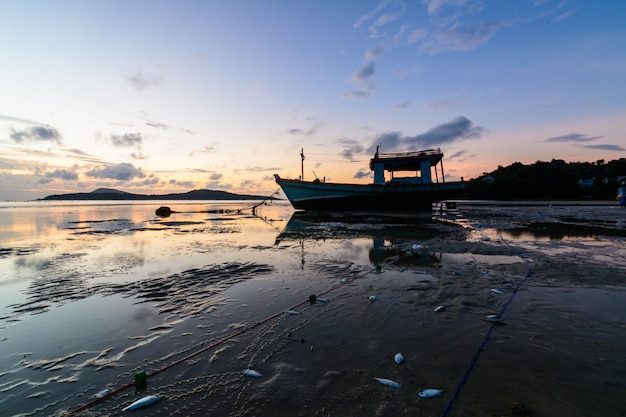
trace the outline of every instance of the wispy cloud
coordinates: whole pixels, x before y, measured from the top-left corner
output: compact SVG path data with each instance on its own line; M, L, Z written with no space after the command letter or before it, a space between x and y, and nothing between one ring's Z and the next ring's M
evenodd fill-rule
M588 149L600 150L613 151L626 151L626 148L623 147L618 145L608 144L599 144L595 145L587 145L581 146Z
M366 99L370 97L372 93L372 89L356 89L349 92L342 93L342 97L348 99L362 100Z
M20 123L26 124L37 125L45 125L42 123L31 120L12 116L0 114L0 120L4 120L4 121Z
M163 68L159 65L155 65L151 71L141 71L139 70L126 74L125 77L130 83L132 86L139 90L144 90L150 87L162 84L165 76L165 72Z
M570 134L554 137L549 138L544 140L543 142L550 143L556 142L561 143L565 142L568 143L572 143L576 146L587 149L595 150L616 151L624 151L626 150L623 146L612 144L587 144L585 143L595 141L604 137L605 136L589 136L584 134L578 133L570 133Z
M385 152L411 149L415 150L440 146L461 140L479 138L486 132L485 128L479 126L475 126L472 121L462 115L446 123L434 127L423 133L413 136L405 136L398 132L383 133L377 136L367 150L369 152L373 152L379 144Z
M577 143L593 141L601 138L604 136L593 136L591 137L587 135L579 133L572 133L565 135L556 137L552 137L544 140L544 142L575 142Z
M422 41L419 45L418 52L433 54L450 51L468 51L476 49L484 44L496 35L502 29L513 24L513 21L502 21L500 22L484 22L476 24L463 24L455 23L450 26L443 26L434 31L431 37Z

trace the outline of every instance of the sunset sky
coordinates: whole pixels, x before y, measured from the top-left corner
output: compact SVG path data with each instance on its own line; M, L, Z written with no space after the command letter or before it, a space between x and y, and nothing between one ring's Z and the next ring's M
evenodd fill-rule
M368 163L377 144L383 153L439 147L445 152L444 166L448 180L471 178L515 162L532 163L539 160L592 161L626 158L626 2L603 0L408 0L404 1L250 0L122 0L62 1L0 0L0 200L31 200L58 193L89 192L103 186L136 193L159 194L206 188L267 196L277 189L272 174L296 179L300 174L300 149L305 148L305 179L326 177L326 181L371 183Z

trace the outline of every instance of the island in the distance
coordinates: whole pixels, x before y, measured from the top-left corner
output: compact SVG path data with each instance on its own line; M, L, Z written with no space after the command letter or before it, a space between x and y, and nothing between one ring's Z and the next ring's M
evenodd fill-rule
M99 188L89 193L70 193L66 194L50 195L40 199L41 201L74 200L267 200L274 199L274 197L269 197L253 195L236 194L224 191L202 189L204 190L195 190L183 193L164 194L162 195L152 194L148 195L144 194L136 194L109 188Z

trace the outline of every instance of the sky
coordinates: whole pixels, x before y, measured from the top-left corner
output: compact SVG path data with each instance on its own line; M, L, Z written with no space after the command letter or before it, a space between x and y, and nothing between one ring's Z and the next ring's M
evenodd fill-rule
M383 153L442 148L446 180L471 179L518 161L525 164L561 158L567 162L611 160L626 157L626 2L603 0L415 0L395 1L343 0L89 0L0 0L0 201L34 200L53 194L90 191L103 187L144 194L165 194L207 189L268 196L278 189L272 174L295 179L301 175L300 151L304 151L304 180L320 178L335 182L372 183L369 161L378 145Z

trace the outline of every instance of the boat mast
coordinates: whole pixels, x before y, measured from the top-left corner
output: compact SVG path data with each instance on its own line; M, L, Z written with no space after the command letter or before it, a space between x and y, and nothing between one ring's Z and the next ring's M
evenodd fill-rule
M304 171L303 164L305 157L303 152L303 148L301 148L301 155L300 153L301 159L301 180L304 181Z

